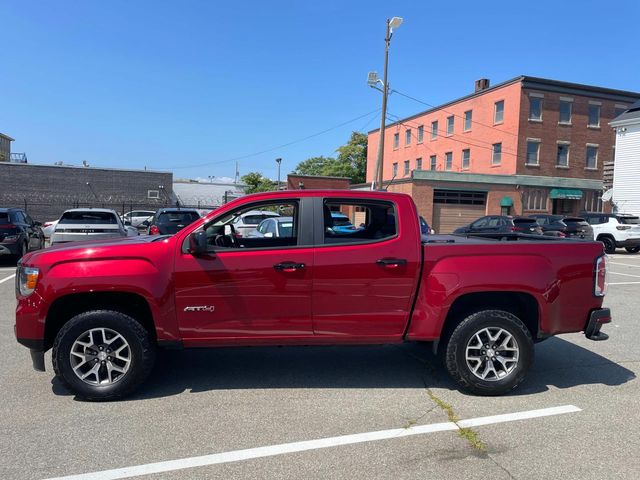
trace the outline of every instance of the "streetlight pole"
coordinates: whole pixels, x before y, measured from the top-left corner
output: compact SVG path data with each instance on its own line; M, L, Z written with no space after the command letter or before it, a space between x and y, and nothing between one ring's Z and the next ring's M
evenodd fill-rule
M385 129L387 102L388 94L389 90L388 85L388 56L390 43L393 32L393 28L399 27L402 23L403 19L399 17L394 17L386 20L385 53L383 80L381 120L379 143L375 171L374 182L371 189L382 189L383 179L383 169L385 134Z
M280 170L282 159L283 158L276 158L275 160L278 166L277 181L277 189L279 192L280 188Z

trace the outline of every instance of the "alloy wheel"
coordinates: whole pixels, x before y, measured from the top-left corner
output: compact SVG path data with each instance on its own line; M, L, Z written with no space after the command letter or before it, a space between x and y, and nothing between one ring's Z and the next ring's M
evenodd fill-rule
M501 381L511 375L518 365L520 353L517 341L512 334L503 328L495 327L487 327L476 332L467 343L465 351L465 357L467 366L474 375L484 381Z
M132 360L131 348L126 340L120 333L108 328L93 328L82 333L74 342L70 351L70 362L73 371L79 379L90 385L110 385L118 381L125 376L131 366Z

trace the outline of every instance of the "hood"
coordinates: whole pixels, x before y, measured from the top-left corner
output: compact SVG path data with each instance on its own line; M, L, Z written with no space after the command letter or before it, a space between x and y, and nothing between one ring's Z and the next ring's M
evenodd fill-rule
M161 236L140 235L142 236L124 237L112 237L105 239L100 239L65 243L52 246L45 249L33 251L24 256L20 263L27 264L36 261L43 260L48 256L77 258L86 255L86 249L110 249L114 248L118 249L123 247L130 248L140 245L158 242L169 237Z

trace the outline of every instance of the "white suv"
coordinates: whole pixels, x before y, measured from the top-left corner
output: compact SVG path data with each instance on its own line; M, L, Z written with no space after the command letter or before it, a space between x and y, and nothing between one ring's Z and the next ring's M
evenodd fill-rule
M592 226L595 240L602 242L605 248L605 252L609 254L615 253L616 248L624 248L630 253L638 253L640 250L640 217L631 215L619 214L593 213L587 213L579 215L583 218Z

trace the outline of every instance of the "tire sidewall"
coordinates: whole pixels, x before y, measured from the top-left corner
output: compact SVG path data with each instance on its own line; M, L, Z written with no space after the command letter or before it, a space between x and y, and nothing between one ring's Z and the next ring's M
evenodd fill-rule
M448 369L464 388L476 394L485 395L500 395L513 389L523 380L533 361L534 355L534 347L532 338L526 326L514 315L504 311L488 310L473 314L463 320L454 331L448 343L446 358ZM492 327L504 329L514 337L518 345L519 351L519 360L515 369L504 379L493 381L483 380L473 374L466 363L466 347L473 336L482 329Z
M149 368L145 368L145 363L153 362L153 358L149 359L149 352L153 352L148 339L140 338L140 331L136 332L137 328L144 330L142 326L132 318L119 312L105 311L92 311L77 315L64 325L58 334L54 345L53 356L54 369L56 373L71 390L81 398L92 400L105 400L118 398L128 393L147 377ZM70 360L70 351L77 338L85 332L94 328L108 328L115 331L123 336L129 345L131 356L131 363L127 372L117 381L109 385L90 385L81 380L73 371Z
M609 237L604 237L599 240L603 243L604 247L606 253L609 254L615 253L616 248L615 243L615 241Z

